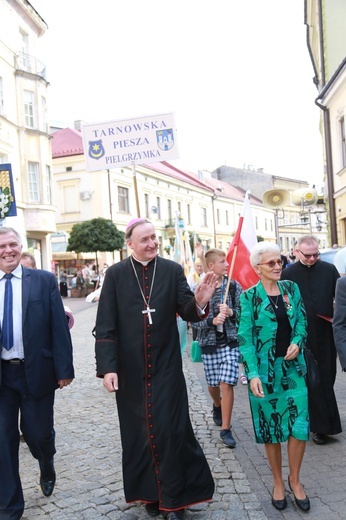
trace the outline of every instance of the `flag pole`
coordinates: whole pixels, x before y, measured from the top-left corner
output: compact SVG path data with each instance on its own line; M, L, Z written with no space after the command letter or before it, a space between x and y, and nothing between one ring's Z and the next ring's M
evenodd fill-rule
M239 242L241 234L243 224L245 205L246 201L250 199L250 190L247 190L245 194L244 201L243 213L243 217L237 229L234 238L238 242L234 244L232 259L228 275L228 279L225 291L224 299L223 303L226 304L227 302L227 298L233 273L236 258L238 250Z
M234 246L234 251L233 253L231 265L229 270L228 279L225 291L224 299L223 303L226 304L231 281L233 272L238 249L238 244Z

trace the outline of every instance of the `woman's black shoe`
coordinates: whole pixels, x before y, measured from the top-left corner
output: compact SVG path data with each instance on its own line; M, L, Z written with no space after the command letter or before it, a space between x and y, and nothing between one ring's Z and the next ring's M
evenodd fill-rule
M306 496L304 499L299 499L295 496L291 486L289 476L288 478L288 484L290 489L294 496L295 502L298 508L300 508L302 511L307 512L310 510L310 501L307 495Z
M282 511L287 508L287 501L285 496L284 499L281 499L277 500L272 497L272 504L277 510ZM274 488L273 490L273 495L274 493Z
M272 504L277 510L282 511L287 508L287 501L285 496L285 498L280 500L275 500L272 496Z

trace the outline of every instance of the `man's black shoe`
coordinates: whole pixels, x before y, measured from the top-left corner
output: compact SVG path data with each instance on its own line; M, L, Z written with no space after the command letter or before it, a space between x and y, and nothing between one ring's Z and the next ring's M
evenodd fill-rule
M42 477L42 473L40 479L40 486L42 491L45 497L46 496L47 497L51 495L54 489L56 480L56 475L54 471L54 474L49 477Z
M145 504L145 509L149 516L154 517L158 516L160 514L159 503L160 502L152 502L154 503L149 503Z
M218 407L216 407L213 403L213 409L212 411L213 415L213 419L214 423L218 426L221 426L222 424L222 420L221 405Z
M326 444L326 435L317 433L313 433L312 438L313 442L318 445L322 445Z
M168 512L165 512L164 514L164 518L167 520L182 520L184 517L184 509L179 510L166 513Z

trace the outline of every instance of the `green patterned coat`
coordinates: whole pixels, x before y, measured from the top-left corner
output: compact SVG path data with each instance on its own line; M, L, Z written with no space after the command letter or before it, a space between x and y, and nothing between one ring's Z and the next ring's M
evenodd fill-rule
M274 368L276 343L277 321L274 310L263 286L261 281L240 295L240 312L237 319L239 348L241 354L245 372L249 380L255 377L259 377L263 383L270 386L274 384L275 380ZM291 362L295 364L298 374L304 376L306 372L306 366L302 350L305 346L307 331L306 313L297 283L289 281L277 281L281 293L288 318L292 328L290 342L298 345L300 349L298 356Z

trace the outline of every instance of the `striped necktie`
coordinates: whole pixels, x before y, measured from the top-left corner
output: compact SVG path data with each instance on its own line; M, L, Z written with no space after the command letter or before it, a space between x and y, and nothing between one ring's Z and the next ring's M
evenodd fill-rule
M12 315L13 307L13 297L11 277L12 279L13 275L11 274L5 274L4 277L6 279L5 288L4 305L4 309L2 327L2 345L6 350L10 350L13 346L13 313Z

